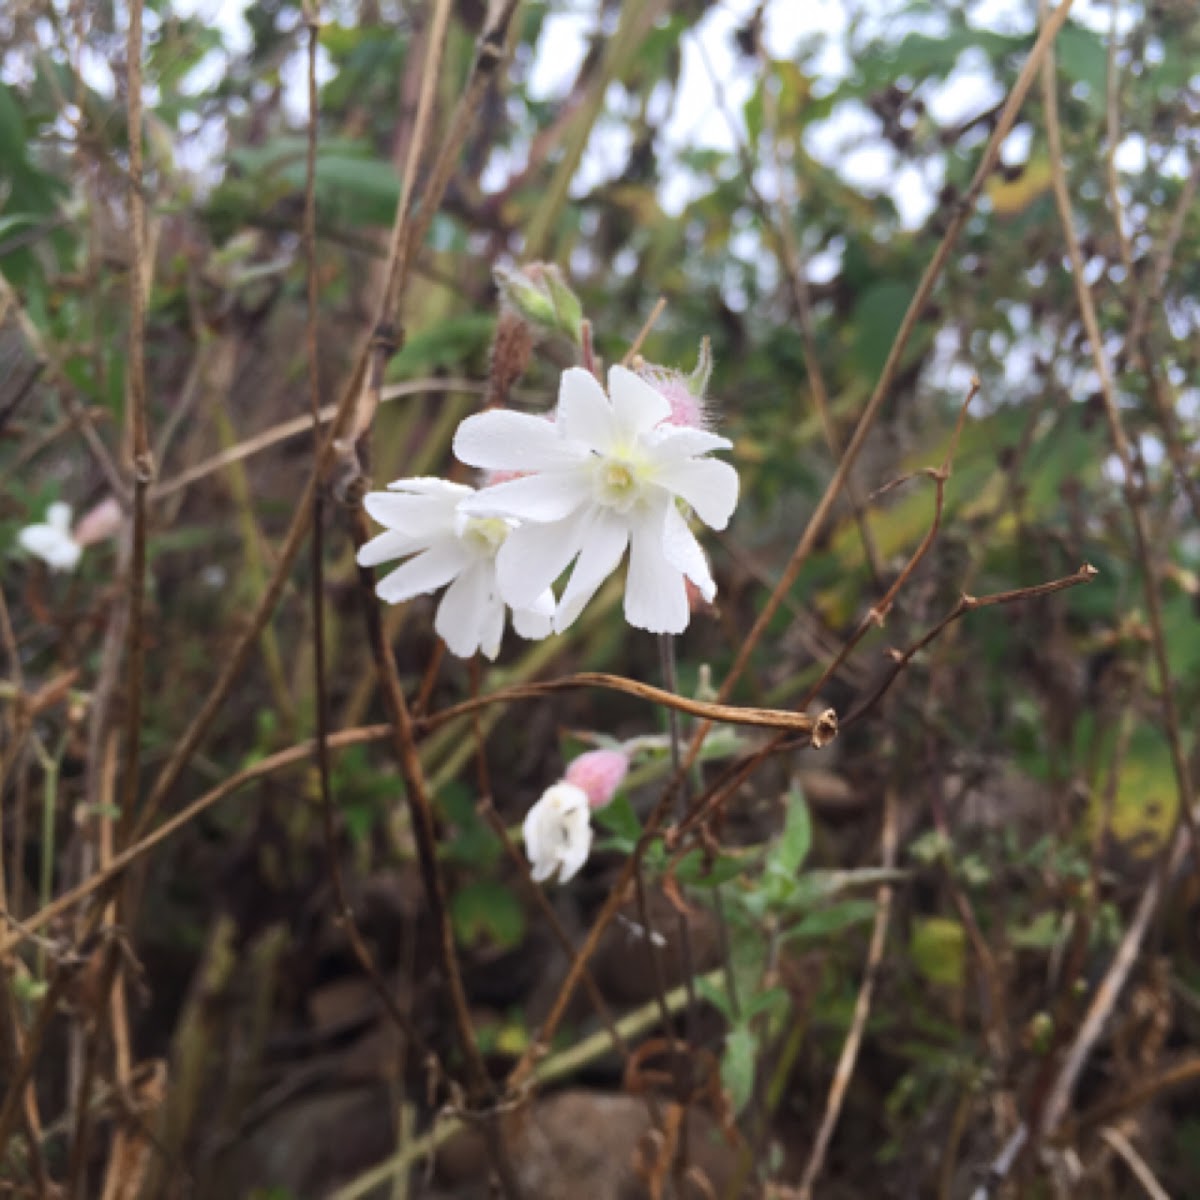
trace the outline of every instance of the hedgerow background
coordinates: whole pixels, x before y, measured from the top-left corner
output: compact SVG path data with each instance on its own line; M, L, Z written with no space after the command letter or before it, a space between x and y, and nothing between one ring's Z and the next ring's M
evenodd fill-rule
M1200 158L1200 15L1186 2L1067 5L848 2L814 7L801 30L788 3L258 3L232 15L178 5L19 0L0 15L0 1088L0 1179L11 1194L37 1196L578 1196L1188 1196L1200 1190L1193 787L1200 660L1197 310ZM459 420L499 398L531 412L551 406L572 344L536 329L528 369L501 388L494 271L540 261L560 266L590 321L597 356L690 368L711 340L713 428L733 439L743 498L729 531L706 537L720 591L676 642L677 678L664 680L656 638L625 626L613 583L566 636L507 643L496 665L442 657L428 598L380 611L353 561L368 483L457 471L448 446ZM649 737L580 877L559 888L531 886L517 836L523 813L585 747ZM52 572L18 546L55 500L103 526L73 573ZM839 733L819 750L797 726L829 708ZM665 686L700 705L682 715L639 685ZM750 727L714 703L775 713ZM562 65L565 17L585 51Z

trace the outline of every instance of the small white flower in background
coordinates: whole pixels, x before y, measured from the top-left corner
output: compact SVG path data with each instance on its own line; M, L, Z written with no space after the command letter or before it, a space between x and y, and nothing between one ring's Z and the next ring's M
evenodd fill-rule
M538 416L498 410L471 416L460 425L453 446L461 462L491 471L520 472L522 477L488 487L464 502L464 512L520 522L497 552L496 567L501 594L514 607L530 606L574 562L574 568L554 615L555 631L568 629L629 548L630 558L625 594L625 615L630 624L657 633L680 633L686 628L690 613L685 581L689 579L709 602L717 591L705 555L677 504L683 500L703 523L718 530L726 526L738 499L738 477L732 466L707 455L732 443L706 430L670 425L671 402L654 387L626 368L612 367L608 394L588 371L574 367L563 373L554 424Z
M557 874L559 883L565 883L575 876L587 860L592 840L588 795L581 788L566 782L560 782L547 789L525 816L523 830L526 852L531 864L533 880L542 882Z
M475 494L473 488L434 478L417 478L392 482L387 492L370 492L364 499L365 509L386 530L359 548L358 563L368 567L399 558L410 559L376 583L377 596L389 603L398 603L449 585L434 618L436 631L453 653L466 658L480 651L491 660L497 655L505 623L505 603L496 584L495 554L510 535L513 523L502 519L477 517L464 511L463 504ZM521 636L535 640L551 633L553 595L547 588L528 603L514 608L513 625Z
M18 542L25 551L45 562L52 571L74 571L82 554L82 547L72 535L72 507L62 501L49 505L44 523L33 524L22 529L18 535Z

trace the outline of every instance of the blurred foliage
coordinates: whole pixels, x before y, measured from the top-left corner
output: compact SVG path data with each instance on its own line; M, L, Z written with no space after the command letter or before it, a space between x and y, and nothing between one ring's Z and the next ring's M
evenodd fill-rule
M823 1090L848 1027L875 901L853 872L875 866L884 789L900 796L903 875L868 1039L871 1085L849 1103L881 1168L932 1173L920 1139L1001 1086L1025 1105L1045 1054L1066 1045L1180 809L1124 484L1147 507L1174 692L1192 759L1200 691L1200 531L1193 507L1200 431L1200 211L1193 186L1200 155L1200 14L1188 3L1127 3L1111 55L1106 15L1067 24L1056 49L1068 185L1138 476L1125 482L1115 461L1054 205L1042 102L1034 88L912 340L881 418L853 474L856 502L841 502L737 690L743 702L794 705L913 553L934 519L930 467L941 463L972 375L980 380L953 463L938 540L889 615L818 698L844 712L867 692L887 648L911 644L967 593L1008 591L1096 565L1093 584L1033 603L970 614L923 651L881 704L823 759L799 754L737 798L718 846L651 841L643 859L650 879L727 922L733 985L702 988L727 1025L720 1075L737 1114L794 1120L788 1095ZM660 295L667 307L642 348L648 361L688 368L702 336L713 341L712 424L733 438L744 493L732 532L712 545L721 607L699 615L678 649L688 692L704 664L721 681L830 477L1035 36L1034 3L985 25L966 2L845 3L837 31L810 33L784 55L763 29L789 7L672 3L523 6L502 79L491 87L403 304L404 339L386 380L486 378L497 321L493 269L522 262L531 237L578 294L604 360L620 359ZM128 279L121 6L43 2L0 14L0 534L0 563L27 678L78 668L80 690L94 687L117 555L100 545L71 579L48 575L16 549L16 532L63 498L81 515L108 493L105 472L77 434L80 408L115 459L123 453ZM303 360L304 18L296 0L247 5L244 25L214 23L159 0L146 8L147 166L153 253L146 364L162 482L307 410ZM317 197L323 398L336 398L352 344L367 329L413 122L429 5L336 0L323 6ZM154 505L146 753L160 756L189 721L262 580L252 569L289 519L308 459L288 441L247 459L252 502L215 471ZM469 727L460 722L423 743L439 801L455 935L479 974L533 944L538 921L499 841L479 815ZM312 777L261 786L261 805L231 806L165 855L154 879L232 858L247 932L273 913L303 935L321 856ZM311 620L301 585L288 589L261 649L267 667L232 700L188 787L195 791L296 741L295 713L311 713ZM492 790L514 835L525 807L559 772L564 732L584 728L618 736L661 732L658 717L610 696L587 696L527 720L524 709L489 717ZM413 861L390 758L365 745L337 755L333 780L346 852L363 879ZM377 479L449 470L448 437L476 397L434 384L381 410L372 450ZM488 685L580 667L653 677L654 649L628 634L609 596L563 645L509 646ZM344 536L331 518L328 579L334 722L354 726L375 709ZM637 845L654 783L669 772L662 752L598 818L594 882ZM483 5L456 3L435 99L435 148L469 70ZM87 766L79 719L44 717L38 735L66 748L56 812L60 839L70 836ZM1158 1161L1176 1195L1200 1191L1200 1127L1190 1118L1161 1136ZM815 343L831 410L825 429L783 250L790 238L808 269ZM393 628L404 679L417 689L433 649L429 606L418 600ZM1159 943L1179 987L1197 988L1196 940L1170 911ZM562 347L541 346L516 395L534 410L551 404ZM1003 1056L989 1040L989 997L973 936L991 948L1011 1036ZM522 1042L509 1026L534 989L519 972L480 1001L510 1014L488 1048ZM583 55L543 80L546 55L569 23L585 28ZM808 793L802 775L820 762L852 798L843 811ZM712 81L694 46L700 27L718 28L729 59ZM447 665L431 696L440 705L466 693L468 673ZM733 739L699 766L703 784L751 746ZM983 1118L955 1151L979 1165L992 1149ZM68 868L28 834L28 876ZM1107 1078L1124 1087L1144 1066L1114 1054ZM188 891L194 946L212 914ZM850 1154L829 1168L853 1181L869 1165ZM679 111L698 88L713 100L703 115ZM1195 1039L1195 1001L1171 1037ZM599 905L586 887L576 902L586 920ZM29 362L42 369L36 387L18 389Z

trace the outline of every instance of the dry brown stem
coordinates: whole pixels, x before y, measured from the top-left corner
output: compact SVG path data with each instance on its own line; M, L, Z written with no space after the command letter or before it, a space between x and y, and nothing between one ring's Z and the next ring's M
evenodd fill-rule
M878 888L876 911L867 958L850 1028L846 1036L827 1098L824 1112L798 1191L799 1200L809 1200L823 1164L856 1063L885 946L892 905L893 889L889 883ZM896 862L897 834L896 820L897 798L890 786L885 793L882 835L882 865L885 870L893 868Z

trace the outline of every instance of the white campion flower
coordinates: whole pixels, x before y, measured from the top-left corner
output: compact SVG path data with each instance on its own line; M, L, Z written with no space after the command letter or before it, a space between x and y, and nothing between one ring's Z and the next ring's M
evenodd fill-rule
M480 650L489 660L497 656L505 624L505 603L496 584L495 555L510 535L513 522L498 518L470 515L462 507L475 493L473 488L436 478L412 478L390 483L388 491L368 493L364 499L365 510L386 530L360 547L358 564L372 567L400 557L409 560L379 580L375 589L381 600L395 604L449 585L436 611L435 630L455 655L468 658ZM544 588L544 594L531 598L531 602L514 608L512 625L521 636L540 640L552 631L553 593Z
M531 863L533 880L542 882L557 874L559 883L565 883L575 876L587 860L593 836L590 824L590 807L587 793L581 788L568 782L560 782L547 789L526 815L523 825L523 833L527 855Z
M45 522L27 526L18 532L18 543L28 553L42 560L54 571L73 571L79 562L83 548L72 534L72 510L70 505L64 502L54 502L47 509Z
M732 465L706 456L714 450L731 448L730 441L705 430L670 426L670 400L633 372L616 365L610 370L608 395L589 372L576 367L563 372L555 420L498 409L466 418L456 433L453 449L462 462L494 472L517 473L520 477L485 488L463 504L467 513L519 521L496 555L497 576L502 596L514 607L525 606L544 593L573 561L575 565L555 613L554 627L559 633L569 627L630 549L624 613L630 624L657 633L682 633L690 619L685 577L711 602L716 591L708 563L677 502L683 500L708 527L724 529L738 501L738 477Z

